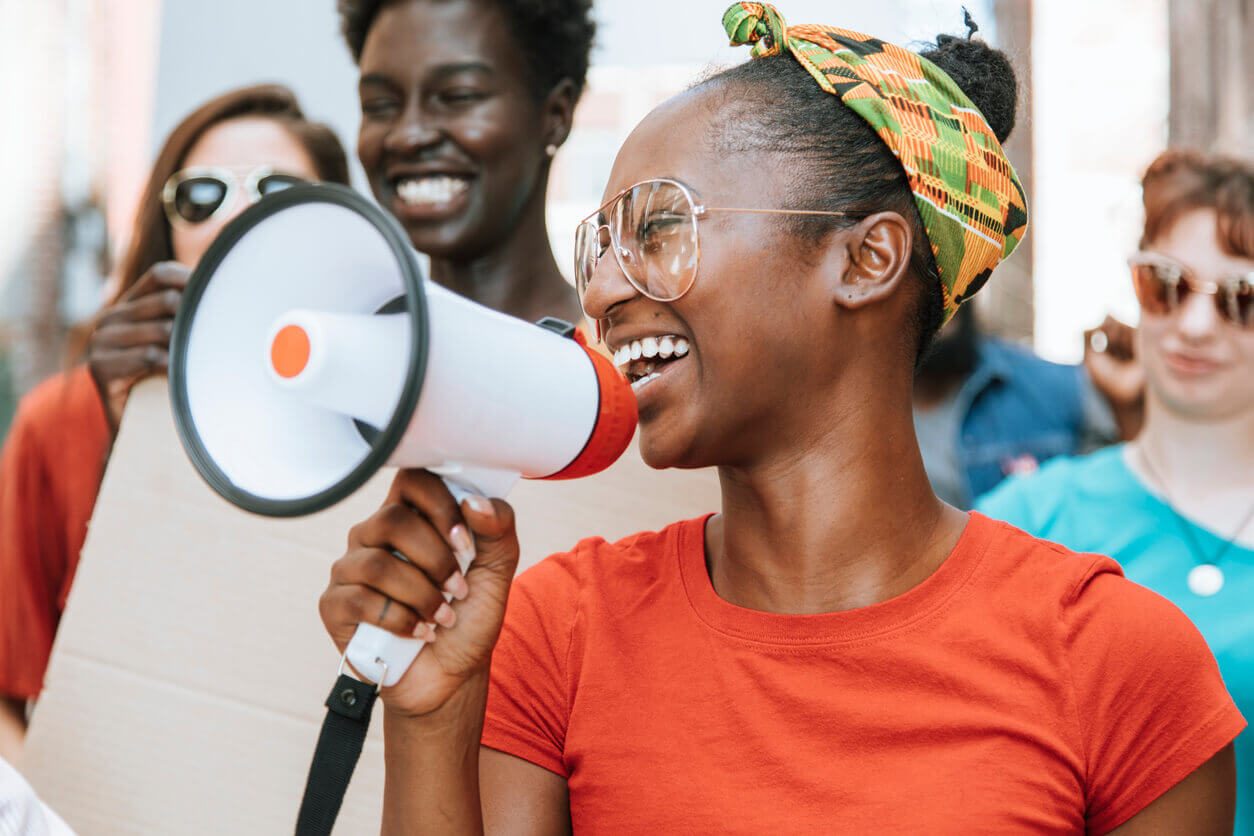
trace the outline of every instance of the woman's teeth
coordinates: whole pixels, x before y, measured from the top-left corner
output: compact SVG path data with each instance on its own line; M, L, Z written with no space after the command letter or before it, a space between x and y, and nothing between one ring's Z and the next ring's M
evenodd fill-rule
M654 372L647 375L634 381L630 384L633 391L637 392L652 381L660 377L659 373Z
M396 192L403 203L412 206L430 206L446 204L467 191L469 184L465 179L446 176L405 177L396 183Z
M659 368L663 365L686 356L690 351L689 342L684 338L672 335L666 335L658 337L648 337L625 344L614 352L614 364L630 379L633 390L637 391L660 376Z
M663 359L682 358L690 352L689 342L681 337L667 335L660 337L649 337L626 344L615 351L613 360L616 366L624 370L627 365L635 360L659 358Z

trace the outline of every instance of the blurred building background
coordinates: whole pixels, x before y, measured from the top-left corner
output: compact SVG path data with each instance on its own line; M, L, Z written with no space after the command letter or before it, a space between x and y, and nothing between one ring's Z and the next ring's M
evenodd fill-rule
M310 115L334 124L350 149L356 142L355 69L338 34L333 0L0 0L0 269L0 436L7 426L16 396L71 361L64 346L68 329L93 314L121 251L149 164L164 136L183 115L207 97L239 84L276 80L294 87ZM1138 178L1149 161L1170 142L1254 154L1254 0L965 0L986 39L1009 52L1025 83L1021 116L1009 150L1028 187L1034 223L1027 240L980 299L985 319L996 332L1030 343L1051 359L1075 360L1081 351L1080 333L1110 311L1133 322L1136 313L1124 266L1140 225ZM599 43L574 134L558 158L550 196L553 244L563 265L571 251L574 223L598 204L615 150L635 122L659 101L684 87L709 67L745 60L748 52L727 48L718 22L727 0L597 0ZM793 22L830 22L908 45L944 32L963 35L962 0L779 0Z

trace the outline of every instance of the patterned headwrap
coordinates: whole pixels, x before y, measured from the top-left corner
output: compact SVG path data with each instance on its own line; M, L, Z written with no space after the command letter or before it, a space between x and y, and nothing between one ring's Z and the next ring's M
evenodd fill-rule
M722 20L733 45L753 44L752 58L775 56L786 48L820 85L869 123L902 164L923 223L941 279L945 320L986 283L994 268L1015 249L1026 230L1028 219L1024 191L996 136L981 112L943 70L921 56L867 35L827 26L807 25L788 27L779 12L767 3L738 2L729 7Z

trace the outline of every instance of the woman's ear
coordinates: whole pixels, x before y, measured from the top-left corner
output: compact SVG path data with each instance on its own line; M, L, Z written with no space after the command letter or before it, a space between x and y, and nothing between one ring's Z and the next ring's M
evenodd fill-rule
M862 219L855 227L843 231L840 236L842 246L835 246L825 260L831 269L829 273L834 301L843 307L853 309L877 303L891 296L908 273L913 247L913 231L908 221L897 212L880 212Z
M574 82L569 79L562 79L550 91L543 104L544 127L542 137L546 146L561 147L569 136L573 122L573 115L578 97Z

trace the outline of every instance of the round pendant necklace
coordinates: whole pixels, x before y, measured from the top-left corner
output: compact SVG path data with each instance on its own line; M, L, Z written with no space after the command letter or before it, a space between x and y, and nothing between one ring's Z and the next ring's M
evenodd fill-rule
M1187 576L1187 584L1191 592L1200 597L1211 597L1223 589L1226 579L1223 571L1219 565L1220 561L1235 544L1241 533L1254 518L1254 505L1239 523L1231 537L1227 538L1216 552L1208 558L1201 546L1194 531L1194 526L1178 512L1167 483L1153 465L1143 446L1138 445L1137 449L1146 471L1161 488L1167 505L1183 532L1196 563Z

